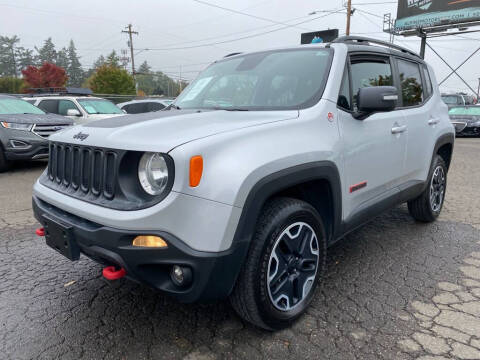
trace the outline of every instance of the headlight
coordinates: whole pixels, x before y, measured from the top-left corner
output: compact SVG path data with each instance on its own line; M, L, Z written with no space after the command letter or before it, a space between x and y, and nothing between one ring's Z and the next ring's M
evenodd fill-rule
M160 195L165 189L168 182L168 167L165 158L159 153L146 152L140 159L138 170L138 175L140 183L145 192L151 195Z
M13 129L18 130L30 131L32 128L33 124L16 123L12 122L0 122L1 125L5 128Z
M476 121L478 122L475 122L471 125L475 126L480 127L480 121Z

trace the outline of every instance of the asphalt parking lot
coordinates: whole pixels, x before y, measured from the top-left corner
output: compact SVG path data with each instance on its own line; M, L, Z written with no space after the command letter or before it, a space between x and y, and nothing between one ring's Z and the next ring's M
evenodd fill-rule
M208 305L189 305L181 304L127 280L110 283L100 276L101 267L84 257L78 262L72 263L58 255L33 234L36 225L31 212L31 186L46 164L27 163L16 166L14 170L0 177L0 359L163 359L270 358L387 359L480 359L480 139L457 139L444 210L439 221L429 225L414 223L403 205L383 215L365 227L349 236L329 250L327 275L307 314L293 328L274 333L261 331L241 321L226 302Z

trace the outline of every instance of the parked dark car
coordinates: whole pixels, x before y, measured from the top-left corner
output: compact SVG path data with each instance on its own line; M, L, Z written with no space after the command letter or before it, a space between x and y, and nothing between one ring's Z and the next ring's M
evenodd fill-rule
M462 106L450 107L449 112L450 120L455 127L456 135L459 136L480 136L480 106L471 105L469 106Z
M45 113L44 111L29 103L19 98L4 95L0 95L0 173L8 169L12 161L19 160L28 160L47 159L49 154L48 143L48 136L73 124L73 120L59 115Z

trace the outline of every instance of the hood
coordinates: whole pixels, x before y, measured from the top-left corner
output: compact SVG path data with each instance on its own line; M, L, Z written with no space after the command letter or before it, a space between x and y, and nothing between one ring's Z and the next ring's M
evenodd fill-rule
M49 113L47 114L8 114L0 115L0 121L10 122L14 123L35 124L43 124L47 125L52 124L58 125L60 124L67 125L73 124L73 120L69 118L59 115Z
M167 152L178 146L191 141L213 135L258 125L297 118L298 110L280 111L236 111L214 110L210 111L186 110L171 110L125 116L100 120L66 129L59 134L51 135L50 140L109 148L144 151ZM75 136L81 132L83 136Z

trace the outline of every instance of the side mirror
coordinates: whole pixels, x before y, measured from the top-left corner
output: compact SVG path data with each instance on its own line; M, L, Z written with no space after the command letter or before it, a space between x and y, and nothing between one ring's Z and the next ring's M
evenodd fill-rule
M82 116L82 115L78 109L69 109L68 108L66 116L67 115L68 116L75 116L79 117Z
M392 86L376 86L374 87L370 87L360 88L357 95L357 101L359 114L358 118L362 119L375 112L381 112L392 111L396 106L398 99L398 90Z

